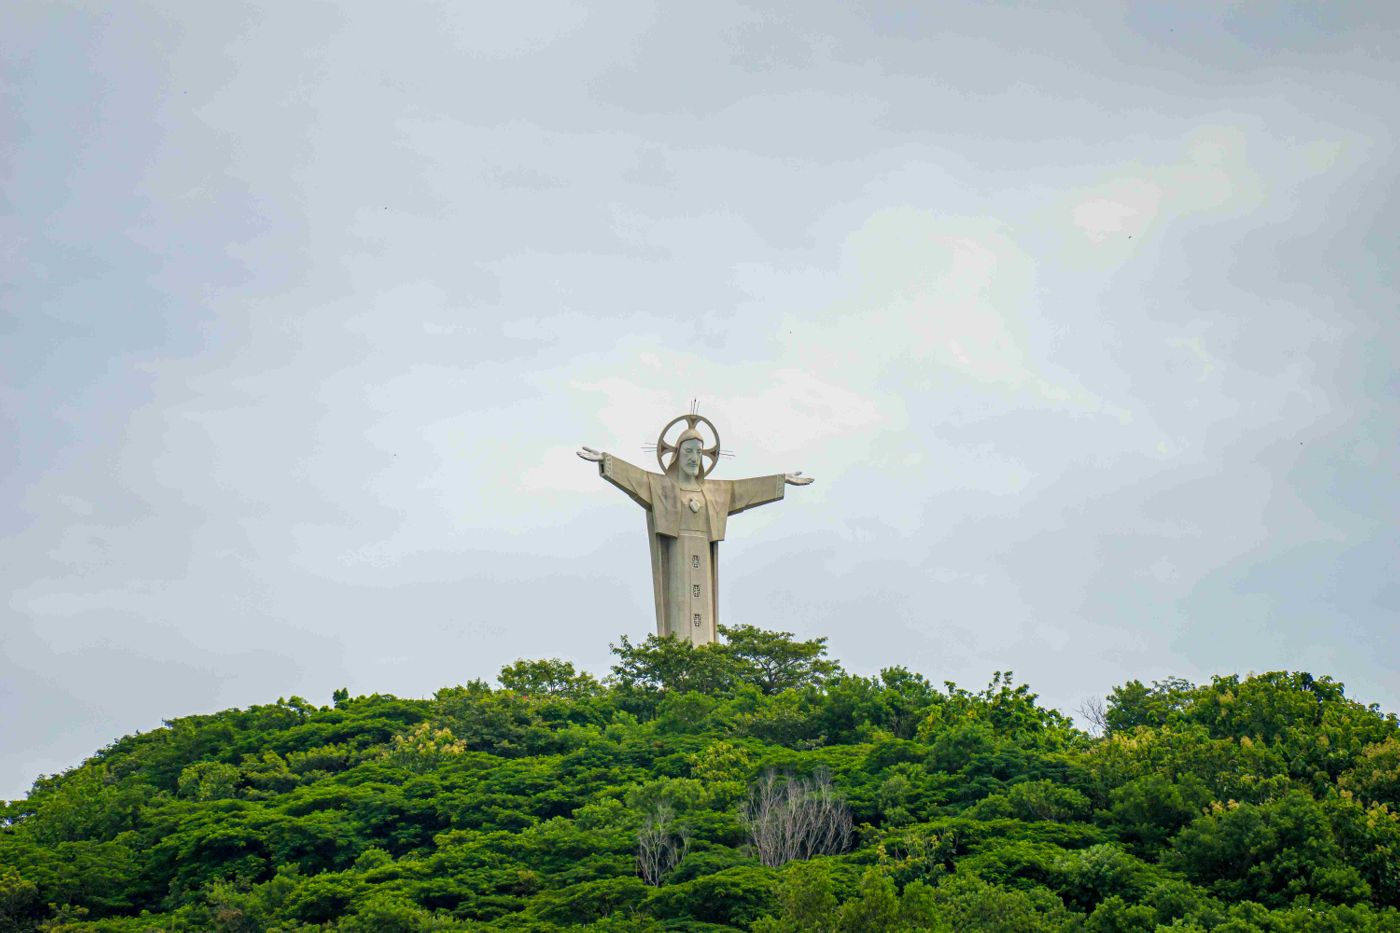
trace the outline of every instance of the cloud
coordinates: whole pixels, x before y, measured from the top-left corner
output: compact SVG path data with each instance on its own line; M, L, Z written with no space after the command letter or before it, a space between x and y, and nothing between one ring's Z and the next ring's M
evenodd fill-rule
M1091 245L1100 246L1110 240L1117 242L1161 232L1162 227L1178 218L1202 213L1247 212L1263 202L1263 181L1247 161L1248 135L1241 127L1232 125L1204 125L1197 128L1185 142L1180 160L1164 164L1127 166L1112 177L1070 196L1071 223Z

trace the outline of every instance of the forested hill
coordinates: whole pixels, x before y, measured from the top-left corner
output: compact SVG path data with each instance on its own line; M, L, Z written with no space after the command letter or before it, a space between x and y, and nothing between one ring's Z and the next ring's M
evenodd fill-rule
M1278 931L1400 930L1400 732L1395 717L1349 699L1335 680L1298 673L1122 685L1109 695L1093 737L1001 673L982 691L935 684L899 666L871 678L847 675L813 642L746 627L725 630L728 644L696 649L672 640L621 641L612 675L602 682L559 661L521 661L501 671L498 688L477 681L419 700L338 694L328 708L299 699L171 721L163 729L124 738L0 811L0 931L555 930L579 927L617 931L752 929L766 933L893 930Z

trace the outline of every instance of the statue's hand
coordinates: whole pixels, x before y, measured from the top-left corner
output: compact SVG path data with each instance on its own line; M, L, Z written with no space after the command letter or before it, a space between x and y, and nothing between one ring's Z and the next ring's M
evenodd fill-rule
M603 460L604 454L591 448L585 446L576 452L577 456L588 461L595 462L599 462Z
M803 476L801 471L797 471L793 473L784 474L784 482L791 485L807 485L813 483L814 479L810 477Z

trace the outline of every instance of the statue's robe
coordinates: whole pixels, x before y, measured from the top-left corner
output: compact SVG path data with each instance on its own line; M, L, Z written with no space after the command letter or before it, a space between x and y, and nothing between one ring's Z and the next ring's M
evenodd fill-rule
M784 498L783 474L736 480L698 479L696 489L683 489L674 475L648 472L608 453L599 463L600 475L646 509L658 634L680 637L698 645L717 641L718 577L718 543L725 538L727 516Z

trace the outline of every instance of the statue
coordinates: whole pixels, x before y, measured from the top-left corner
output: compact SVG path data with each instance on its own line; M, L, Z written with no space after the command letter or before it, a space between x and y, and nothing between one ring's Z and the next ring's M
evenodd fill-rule
M695 645L717 642L718 574L718 543L724 539L728 516L784 498L784 484L805 485L814 481L798 472L733 480L708 479L722 454L718 434L710 420L693 412L676 417L662 429L655 450L661 474L646 471L611 454L583 446L576 455L599 465L600 475L646 510L658 634L683 638ZM673 443L667 440L667 433L683 421L687 424ZM708 443L699 427L706 426L713 440Z

